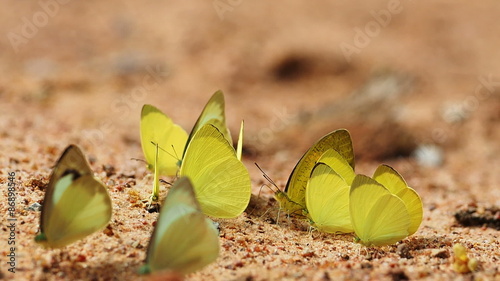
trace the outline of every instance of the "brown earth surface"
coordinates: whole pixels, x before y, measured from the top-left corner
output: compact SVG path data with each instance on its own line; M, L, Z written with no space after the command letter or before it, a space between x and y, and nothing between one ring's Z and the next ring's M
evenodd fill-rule
M500 51L499 2L492 0L475 3L468 1L435 1L429 4L416 1L325 1L270 4L265 1L217 1L202 3L114 1L5 1L0 18L0 170L1 201L0 278L20 280L139 280L136 270L143 264L146 249L157 215L134 203L134 194L148 198L153 180L143 163L130 158L142 158L139 131L140 109L146 102L157 106L188 131L211 94L219 88L225 92L228 124L235 138L241 120L245 119L246 131L244 161L251 175L253 194L248 210L237 219L219 220L221 252L216 262L187 278L193 280L500 280L500 239L498 211L491 214L494 223L470 227L461 226L454 218L455 211L475 207L480 215L500 206ZM282 189L297 160L318 138L337 128L347 128L351 133L356 154L356 172L371 175L380 162L393 165L422 197L425 216L418 232L396 245L368 249L353 242L352 235L335 235L310 232L306 221L278 214L278 205L253 162L257 162ZM27 209L37 202L41 204L50 172L61 151L70 143L78 144L87 155L96 174L108 187L113 203L113 218L107 228L63 249L43 249L32 241L38 230L40 212ZM16 210L16 273L8 272L8 246L7 177L13 171L17 185ZM452 244L461 242L479 263L477 271L461 275L453 269ZM168 280L164 274L156 280Z

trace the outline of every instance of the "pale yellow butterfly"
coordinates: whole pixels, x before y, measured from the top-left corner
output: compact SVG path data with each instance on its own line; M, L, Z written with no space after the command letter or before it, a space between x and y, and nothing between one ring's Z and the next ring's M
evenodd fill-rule
M358 241L367 246L380 246L392 244L414 233L420 224L422 216L421 202L419 195L400 181L404 181L401 176L388 166L382 165L377 170L374 175L377 180L361 175L356 176L351 186L349 200L350 198L350 212L352 225Z
M189 136L183 128L176 124L165 114L155 107L147 104L143 106L141 117L141 143L148 167L152 171L158 176L153 185L153 189L151 199L154 201L158 200L159 192L159 176L175 176L181 163L178 154L180 153L184 154L188 144L199 128L206 124L212 124L218 128L229 142L232 143L231 136L226 124L225 113L225 103L222 91L216 91L212 96L203 109ZM156 150L159 147L157 165L154 165ZM157 143L158 147L154 147Z
M420 197L416 191L407 185L406 181L403 178L396 170L391 167L387 165L380 165L375 172L372 178L385 187L393 194L400 198L405 204L408 210L410 217L411 222L410 227L408 230L410 235L414 234L418 229L422 221L423 215L423 206Z
M211 220L207 218L201 211L195 196L194 190L190 180L186 177L182 177L176 181L169 191L167 196L161 208L160 214L150 241L148 247L145 265L138 272L144 274L165 270L183 274L187 274L198 270L215 261L219 254L219 238L218 231Z
M74 145L70 145L65 150L57 162L52 172L48 186L47 186L42 209L40 225L40 233L35 238L36 242L48 247L57 248L63 247L87 236L105 227L108 223L111 217L112 211L111 200L108 194L107 189L101 181L94 176L88 163L80 149Z

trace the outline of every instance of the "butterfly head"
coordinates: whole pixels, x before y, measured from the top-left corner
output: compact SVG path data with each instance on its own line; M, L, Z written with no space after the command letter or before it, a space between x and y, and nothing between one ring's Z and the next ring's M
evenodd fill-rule
M143 275L150 274L152 272L150 267L147 263L146 265L141 266L137 272L139 273L137 274Z
M46 237L45 233L42 233L38 234L35 238L35 242L40 244L44 246L45 247L49 246L48 245L47 241L47 237Z

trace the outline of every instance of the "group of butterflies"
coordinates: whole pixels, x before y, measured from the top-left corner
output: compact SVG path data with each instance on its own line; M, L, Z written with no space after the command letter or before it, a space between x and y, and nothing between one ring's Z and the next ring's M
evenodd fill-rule
M289 178L284 191L280 191L270 179L276 188L275 195L280 204L280 208L289 213L306 216L312 226L320 231L330 233L355 233L356 241L366 246L381 246L393 244L416 232L421 223L423 215L423 208L421 199L415 190L409 187L401 175L391 167L383 164L378 167L371 178L360 174L356 175L354 171L355 166L352 142L349 132L343 128L327 134L315 143L303 156L296 165Z
M145 264L139 271L143 274L163 270L169 270L183 274L191 273L214 261L219 256L219 234L214 224L207 216L221 218L233 218L239 216L247 207L251 194L251 183L248 171L241 161L243 136L243 121L241 125L237 147L233 147L230 133L226 125L224 95L218 90L207 103L189 135L166 115L152 105L144 105L141 114L141 143L147 166L154 173L153 186L150 202L155 203L159 200L160 176L175 176L177 179L170 188L164 201L148 247ZM372 178L354 174L354 157L351 139L347 130L341 129L332 132L322 138L311 147L299 161L291 174L284 191L276 190L275 196L284 210L289 214L297 214L307 217L313 227L320 231L334 233L355 233L357 241L367 246L378 246L392 244L414 233L422 221L422 204L419 196L394 169L385 165L379 166ZM112 211L111 200L104 184L95 177L82 151L74 144L65 149L52 172L43 203L40 224L40 233L35 237L35 241L45 246L55 248L63 247L105 227L110 222Z

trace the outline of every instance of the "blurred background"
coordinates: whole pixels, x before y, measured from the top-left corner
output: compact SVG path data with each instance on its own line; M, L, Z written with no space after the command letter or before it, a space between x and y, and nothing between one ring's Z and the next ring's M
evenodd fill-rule
M487 192L470 191L477 199L489 200L499 177L482 171L498 169L500 108L500 55L498 51L500 27L497 23L500 4L494 0L475 3L468 1L387 1L288 1L285 5L265 1L217 0L200 3L172 1L92 1L42 0L38 1L6 1L0 17L0 123L2 167L16 165L34 173L46 174L62 149L69 143L79 143L98 163L111 163L120 171L130 170L130 157L142 158L139 133L140 109L145 102L158 107L189 132L208 98L219 88L225 92L228 123L235 140L241 119L246 121L245 150L247 165L255 181L261 176L252 163L259 162L277 181L285 181L301 154L320 137L335 129L346 128L351 131L360 173L372 174L375 163L385 162L396 166L414 186L429 172L446 171L446 177L434 184L452 190L473 185Z

